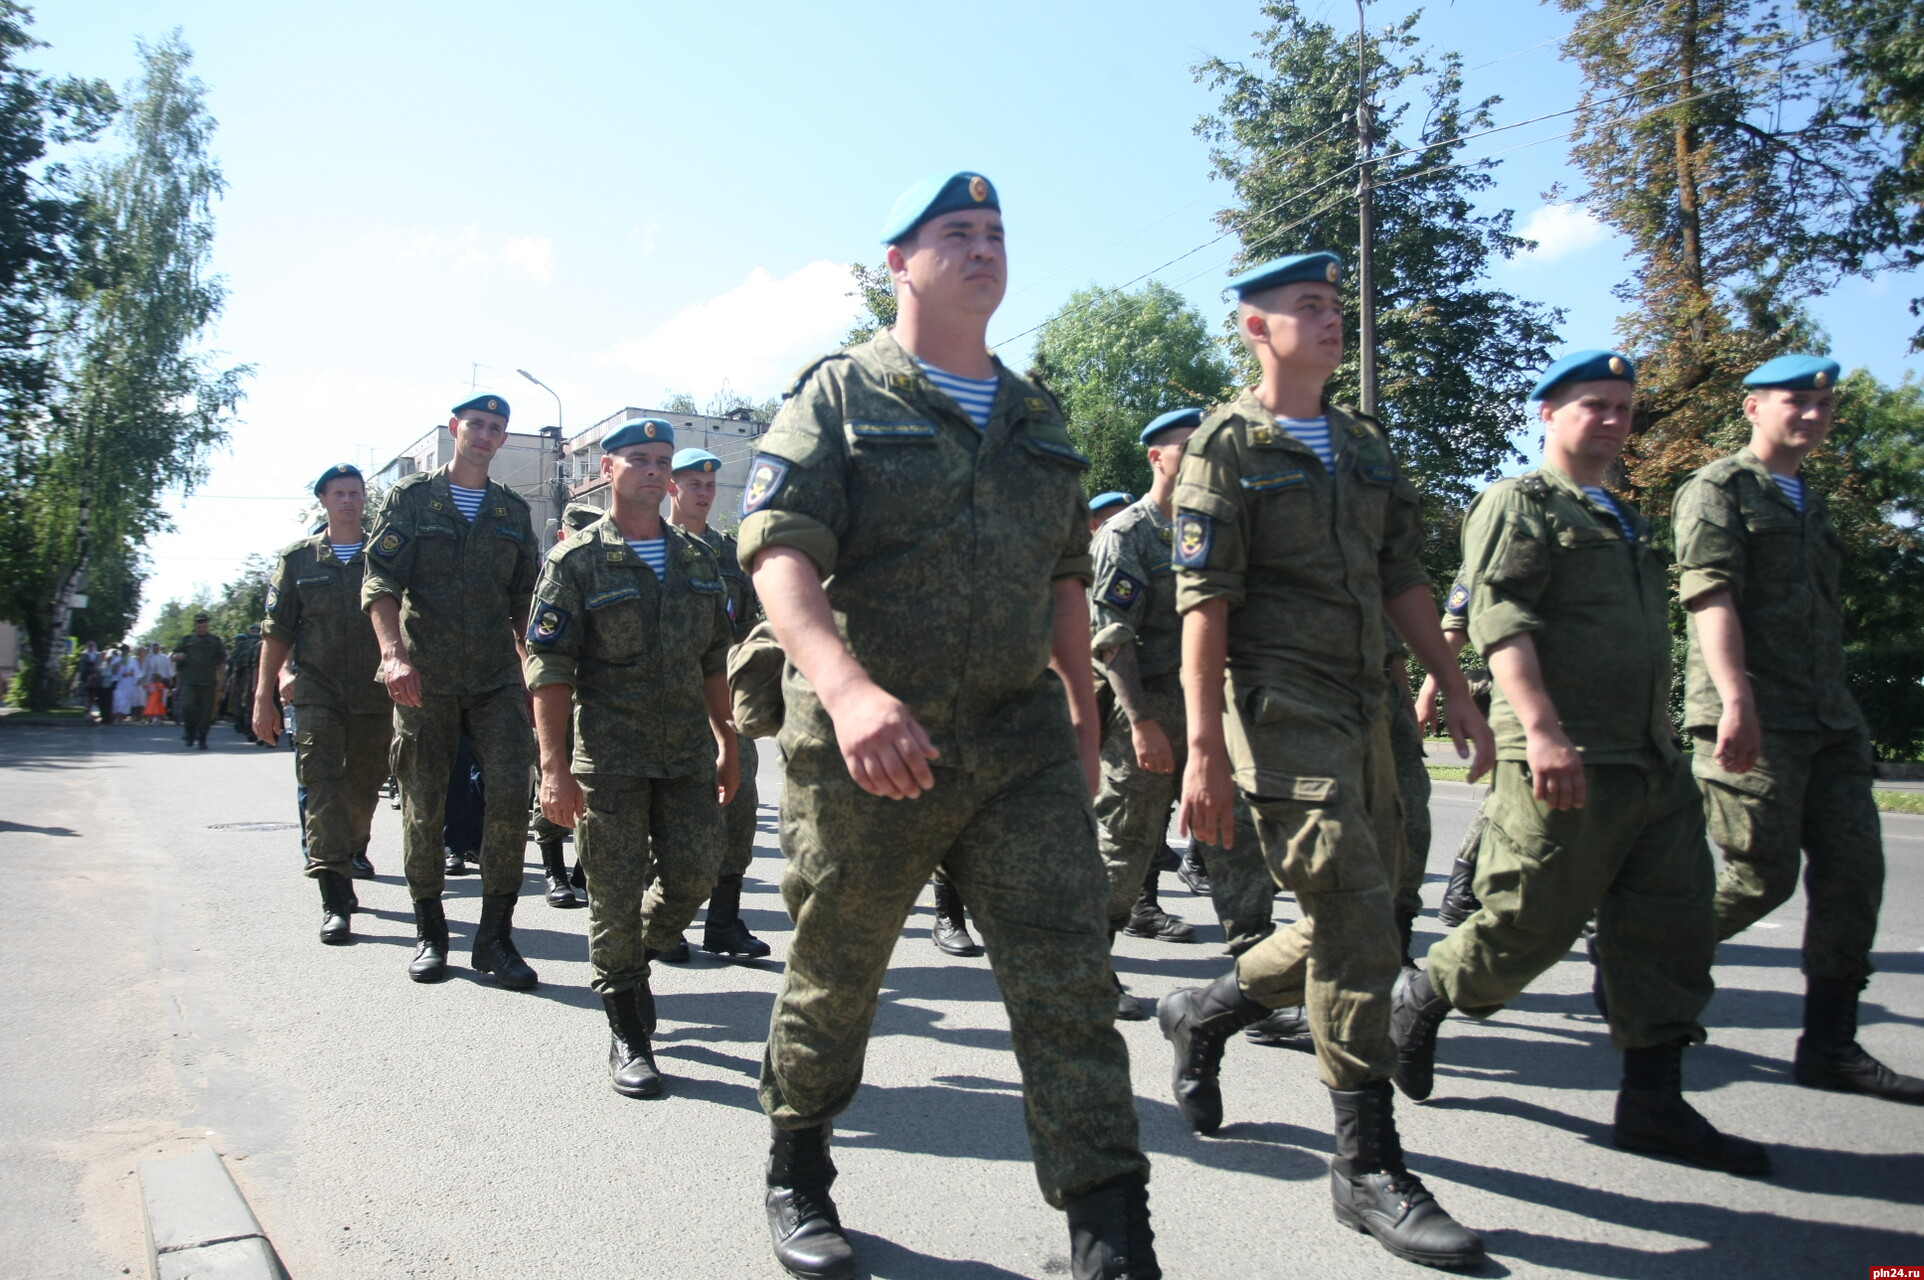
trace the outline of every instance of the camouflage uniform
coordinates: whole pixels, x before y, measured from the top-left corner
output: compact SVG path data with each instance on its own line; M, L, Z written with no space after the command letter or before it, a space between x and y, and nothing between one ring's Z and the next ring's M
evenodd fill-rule
M179 691L180 716L187 742L204 741L215 715L218 696L218 680L226 659L226 650L220 639L210 632L204 635L189 634L176 644L172 654Z
M480 858L485 895L514 896L520 891L526 819L520 804L534 760L533 738L512 627L530 598L537 572L536 542L525 500L491 480L472 524L456 508L444 469L407 477L388 491L371 525L362 600L367 608L385 594L399 601L406 651L421 680L421 707L394 706L393 770L402 793L405 867L411 896L417 900L439 898L446 878L441 836L447 781L457 753L458 736L465 729L481 766L486 790L497 801L487 806Z
M1720 589L1731 592L1741 621L1746 666L1763 732L1763 752L1749 773L1723 770L1713 751L1723 704L1707 669L1692 614L1686 682L1686 726L1698 740L1691 766L1702 788L1710 835L1723 851L1725 867L1716 891L1717 937L1728 939L1784 903L1796 888L1802 852L1808 855L1803 968L1809 977L1859 984L1869 977L1884 875L1881 829L1872 794L1872 757L1866 724L1846 685L1839 592L1843 548L1820 495L1807 483L1801 513L1747 448L1698 470L1678 492L1674 517L1684 603Z
M701 541L665 525L666 575L661 580L625 541L610 515L550 550L534 593L528 630L527 684L531 689L559 683L573 688L573 772L587 794L576 840L590 890L590 956L594 991L605 996L644 984L649 972L645 950L673 947L714 885L724 826L716 799L715 748L703 694L703 680L724 670L731 633L719 563Z
M266 598L265 636L290 646L295 676L291 703L300 710L296 719L297 778L306 791L305 826L308 876L329 870L351 877L353 857L367 847L380 787L388 772L393 715L389 697L377 678L380 659L378 641L361 605L365 550L344 564L337 560L324 532L282 548Z
M757 777L759 755L753 738L737 733L741 783L723 812L726 832L718 873L723 877L745 873L753 860L759 808ZM740 565L735 537L711 525L703 536L690 534L716 555L726 589L726 603L732 641L740 641L755 624L760 607L749 577Z
M1087 515L1078 480L1087 463L1072 447L1058 407L1044 389L998 366L1000 388L986 428L979 431L888 333L811 366L796 383L765 441L744 495L743 563L774 546L797 547L819 567L844 643L878 685L903 701L939 749L933 790L907 803L867 794L850 777L822 702L792 664L784 678L783 894L795 925L762 1071L761 1102L776 1126L788 1131L819 1127L848 1106L861 1080L867 1037L890 954L921 886L944 863L981 925L1011 1023L1038 1183L1053 1206L1119 1177L1148 1171L1139 1144L1125 1045L1113 1024L1114 999L1103 906L1108 887L1062 686L1049 672L1055 581L1089 576Z
M1323 1083L1334 1090L1356 1091L1390 1076L1389 996L1400 965L1391 893L1401 874L1403 832L1387 723L1383 600L1427 581L1420 560L1422 538L1416 489L1400 473L1380 425L1344 409L1326 405L1334 462L1333 474L1247 391L1210 414L1186 447L1175 496L1178 606L1186 612L1216 598L1229 604L1226 730L1236 784L1254 811L1263 854L1276 883L1294 892L1303 915L1239 956L1235 973L1243 996L1271 1009L1306 1004Z
M244 632L236 636L234 645L227 662L228 709L235 729L251 741L255 690L262 640L257 636Z
M1471 638L1481 651L1518 633L1532 635L1546 692L1584 763L1588 797L1582 808L1559 811L1533 799L1525 733L1501 685L1492 701L1498 760L1474 882L1482 907L1428 952L1428 981L1453 1007L1477 1018L1496 1012L1566 953L1594 911L1597 922L1596 951L1615 1045L1627 1050L1704 1037L1699 1017L1712 992L1712 866L1703 838L1702 805L1676 746L1667 710L1671 675L1667 575L1647 521L1618 499L1631 539L1611 514L1554 467L1548 467L1492 486L1473 503L1463 535Z
M1390 741L1404 826L1404 858L1395 898L1395 909L1406 958L1409 951L1411 923L1422 913L1422 894L1432 833L1429 807L1432 789L1427 767L1423 733L1416 719L1414 700L1398 668L1404 666L1409 652L1400 637L1386 621L1384 627L1386 652L1385 670L1390 706Z
M1101 784L1095 802L1099 846L1109 873L1108 920L1119 931L1127 922L1154 857L1162 847L1171 807L1178 795L1187 757L1186 712L1180 680L1181 640L1174 571L1170 558L1172 524L1152 499L1145 496L1105 523L1094 536L1095 575L1091 591L1092 649L1100 654L1134 643L1144 703L1169 740L1174 764L1171 773L1151 773L1137 766L1130 722L1118 699L1105 698ZM1230 947L1244 949L1273 929L1274 886L1255 846L1238 846L1228 851L1199 841L1197 849L1209 870L1212 897ZM1246 818L1239 798L1238 819Z

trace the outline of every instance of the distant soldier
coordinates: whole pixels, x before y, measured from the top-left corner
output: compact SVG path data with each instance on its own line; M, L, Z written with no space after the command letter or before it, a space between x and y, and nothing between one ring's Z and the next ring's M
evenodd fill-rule
M590 889L589 958L611 1031L609 1065L614 1091L636 1098L654 1098L664 1091L650 1045L657 1022L648 962L677 940L715 884L725 833L722 811L738 781L738 756L724 665L733 636L719 561L697 538L664 524L658 510L668 487L673 455L673 427L658 418L630 419L603 437L601 467L612 497L608 516L550 550L534 593L527 639L527 677L536 702L543 812L552 822L575 830Z
M1748 447L1698 470L1676 494L1675 525L1682 602L1690 612L1686 723L1696 740L1692 769L1702 788L1710 836L1722 848L1725 866L1716 894L1717 937L1728 939L1782 905L1794 893L1802 864L1808 899L1801 959L1807 982L1802 1033L1795 1050L1794 1079L1810 1087L1924 1105L1924 1080L1894 1072L1856 1043L1859 994L1869 981L1885 871L1880 822L1872 795L1872 752L1864 719L1847 686L1840 601L1841 543L1821 494L1800 472L1804 459L1823 446L1832 428L1839 364L1824 357L1786 354L1749 373L1743 410L1752 427Z
M727 832L716 883L709 900L703 933L702 950L716 954L752 959L769 956L771 947L748 930L739 913L744 877L753 860L759 805L756 775L760 759L753 739L737 733L740 781L723 814ZM675 453L670 487L670 519L676 528L702 542L716 555L727 591L726 602L732 641L739 642L755 624L760 607L750 579L739 564L736 536L710 525L709 516L716 495L720 458L703 450L685 447Z
M1328 401L1324 388L1344 356L1338 258L1314 252L1265 263L1229 283L1238 296L1238 334L1262 371L1261 383L1210 413L1186 446L1175 494L1174 558L1183 628L1183 677L1189 747L1182 802L1184 826L1203 839L1232 848L1238 794L1254 812L1263 854L1276 883L1294 892L1303 916L1239 955L1232 971L1206 987L1179 991L1161 1001L1158 1020L1174 1051L1173 1093L1186 1120L1201 1133L1215 1132L1224 1117L1218 1073L1227 1037L1281 1009L1304 1005L1321 1076L1336 1115L1330 1186L1336 1216L1400 1257L1439 1266L1472 1266L1485 1256L1481 1239L1452 1219L1405 1163L1393 1115L1390 993L1400 966L1392 895L1400 879L1404 834L1389 733L1384 618L1453 694L1464 688L1446 653L1422 563L1419 499L1378 422ZM1452 732L1475 740L1478 773L1492 754L1488 729L1467 696L1452 700Z
M192 633L179 641L170 656L174 664L179 690L179 715L184 728L184 741L189 748L207 749L207 734L216 713L225 672L226 650L219 638L210 633L208 614L199 612L194 616Z
M559 909L575 909L585 905L574 890L585 888L585 874L577 851L576 864L571 874L567 866L563 847L570 835L570 829L554 822L542 810L539 803L539 779L536 775L530 827L542 859L548 888L546 899L550 906ZM556 537L557 543L597 522L605 514L601 509L575 501L566 506Z
M1110 520L1119 515L1135 501L1134 496L1126 491L1108 491L1097 495L1089 501L1089 527L1092 535Z
M366 502L363 474L353 464L341 463L325 471L313 487L328 519L322 532L282 548L266 598L266 619L252 697L252 732L265 746L275 745L282 730L277 694L290 657L294 665L291 704L299 708L295 733L297 778L304 791L305 873L318 882L323 905L322 943L348 943L355 900L350 880L360 876L382 781L388 773L393 708L377 676L380 649L361 605L365 561L362 517Z
M257 623L237 635L227 663L226 687L229 692L229 710L235 730L250 741L257 740L252 727L257 675L261 656L262 627Z
M1004 368L986 348L985 329L1006 288L1005 234L994 187L966 171L917 184L898 201L882 237L900 308L894 328L809 366L791 387L744 489L741 552L788 662L784 683L783 895L795 923L765 1055L759 1095L773 1126L765 1202L776 1259L792 1275L822 1280L853 1275L853 1253L831 1196L830 1126L858 1092L871 1023L891 951L924 882L945 864L981 927L1012 1030L1037 1179L1049 1204L1067 1211L1073 1280L1147 1280L1158 1275L1125 1043L1117 1030L1103 906L1108 886L1088 807L1098 771L1087 610L1088 514L1079 479L1086 467L1048 390ZM933 1191L930 1212L951 1211Z
M1427 968L1404 970L1395 992L1396 1085L1414 1100L1432 1093L1438 1029L1452 1008L1479 1019L1494 1015L1565 955L1592 914L1612 1040L1624 1058L1612 1137L1617 1146L1743 1175L1767 1175L1772 1164L1762 1145L1717 1131L1681 1094L1683 1049L1706 1038L1700 1017L1713 992L1713 868L1705 841L1701 799L1678 750L1668 708L1671 674L1668 575L1649 522L1602 483L1630 431L1635 369L1627 356L1594 349L1565 356L1547 368L1532 392L1544 430L1544 466L1487 488L1470 507L1462 538L1470 636L1494 673L1498 760L1476 872L1477 911L1428 951Z
M403 799L405 872L414 908L419 945L408 975L417 982L435 982L447 977L448 931L441 900L446 874L442 833L447 786L463 731L480 763L489 797L480 854L483 894L471 963L509 988L531 989L538 979L513 942L512 927L526 841L525 791L534 747L518 653L538 566L538 551L526 501L487 474L507 434L509 405L501 396L481 395L454 407L449 425L454 457L445 469L408 476L388 491L370 529L363 599L381 647L383 679L394 705L393 768Z

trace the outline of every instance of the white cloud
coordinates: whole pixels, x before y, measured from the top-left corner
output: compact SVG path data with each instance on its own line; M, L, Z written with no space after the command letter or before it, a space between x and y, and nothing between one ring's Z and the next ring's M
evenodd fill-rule
M1520 236L1539 242L1536 249L1518 256L1517 263L1531 265L1546 264L1579 253L1607 240L1611 234L1609 229L1581 206L1569 203L1543 205L1532 213L1519 231Z
M420 232L409 235L377 234L375 249L395 261L441 263L458 275L487 274L504 271L538 284L552 283L554 268L554 243L549 237L530 236L514 238L482 233L478 226L470 225L456 233Z
M553 241L545 237L523 237L507 241L502 247L500 253L500 262L519 270L531 281L542 284L550 283L553 278Z
M682 310L647 335L619 343L607 357L643 380L643 397L679 389L704 397L725 382L743 394L762 398L784 389L787 378L808 360L833 348L861 310L846 266L825 260L813 262L782 278L756 267L742 284L710 300Z
M636 225L630 228L630 237L639 247L642 255L651 255L656 252L658 236L661 229L660 221L651 220L645 223Z

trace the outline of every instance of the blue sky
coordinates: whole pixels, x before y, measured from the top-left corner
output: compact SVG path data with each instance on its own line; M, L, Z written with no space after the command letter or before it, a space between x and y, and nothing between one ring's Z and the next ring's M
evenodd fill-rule
M705 401L723 383L765 397L845 329L853 307L837 264L878 259L874 233L897 193L926 172L978 167L998 183L1010 232L1011 293L989 334L1008 358L1027 356L1026 331L1082 285L1121 283L1214 237L1213 214L1228 201L1191 127L1214 103L1188 70L1203 57L1248 58L1260 19L1254 3L853 4L461 3L348 0L301 6L189 0L64 0L36 12L39 68L125 81L137 68L133 41L182 27L220 126L215 145L228 182L215 263L233 292L214 345L258 369L231 443L202 493L177 504L179 532L156 539L146 605L231 576L241 558L299 536L294 517L311 477L341 458L377 463L441 420L475 377L515 401L517 429L553 422L553 401L513 373L526 367L561 393L570 434L624 405L652 405L678 389ZM1568 309L1567 346L1607 345L1620 307L1609 291L1626 273L1622 245L1582 216L1540 198L1555 182L1581 186L1559 137L1567 118L1500 133L1471 154L1508 150L1487 201L1543 234L1544 251L1497 271L1503 287ZM1500 94L1499 123L1571 107L1580 85L1555 48L1568 16L1523 0L1431 5L1419 30L1436 46L1465 53L1470 95ZM1818 307L1840 358L1892 380L1924 365L1903 353L1914 280L1849 281ZM1162 275L1213 317L1226 308L1218 289L1235 244L1223 241ZM1352 4L1310 0L1304 10L1349 29ZM1371 22L1398 19L1409 6L1375 3Z

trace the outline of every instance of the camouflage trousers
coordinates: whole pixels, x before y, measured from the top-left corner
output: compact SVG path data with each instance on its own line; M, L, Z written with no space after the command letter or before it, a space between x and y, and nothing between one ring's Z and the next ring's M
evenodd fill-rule
M725 831L717 876L739 875L745 873L754 859L754 841L758 828L759 799L756 775L759 763L759 754L754 739L737 734L740 769L740 781L737 791L723 811Z
M489 895L518 895L522 882L527 820L523 801L534 759L534 741L522 687L517 684L474 696L423 695L421 707L395 706L391 766L402 796L404 867L412 899L439 898L446 884L442 836L449 776L454 766L460 734L465 731L481 769L487 798L480 851L483 892Z
M1429 806L1432 792L1431 780L1426 768L1424 738L1416 720L1413 700L1398 682L1391 681L1389 734L1404 828L1404 852L1401 873L1396 888L1395 905L1399 920L1417 918L1422 912L1421 890L1425 882L1432 830Z
M316 877L323 869L350 876L352 858L367 847L380 788L388 773L393 718L387 713L353 714L314 704L298 705L295 739L297 779L306 790L305 822L307 874Z
M785 738L785 786L782 804L783 896L794 924L783 981L773 1012L760 1083L761 1105L778 1127L797 1130L827 1122L851 1104L862 1079L866 1047L892 950L923 885L943 863L976 917L1009 1018L1037 1180L1053 1206L1120 1175L1148 1172L1141 1150L1126 1048L1113 1023L1115 1001L1103 904L1108 890L1080 764L1074 757L1042 768L994 759L977 772L935 767L935 788L912 802L877 798L855 786L834 744Z
M1147 711L1169 738L1173 759L1172 773L1152 773L1137 766L1129 720L1119 705L1113 706L1104 725L1100 786L1094 805L1098 826L1098 847L1110 876L1106 916L1112 931L1123 928L1142 890L1150 862L1162 848L1172 807L1179 797L1187 757L1186 712L1179 680L1172 675L1145 681L1144 696ZM1273 929L1274 885L1253 840L1227 850L1199 841L1196 847L1209 872L1213 901L1231 953L1242 951ZM1244 804L1238 803L1238 826L1254 833Z
M1712 901L1714 869L1704 838L1702 803L1686 766L1680 761L1586 766L1587 800L1581 809L1556 811L1533 798L1530 771L1522 762L1497 762L1474 879L1481 908L1429 950L1426 965L1431 981L1455 1008L1472 1017L1491 1016L1567 953L1594 912L1596 950L1615 1044L1618 1049L1649 1047L1682 1037L1702 1043L1700 1016L1714 990L1710 969L1716 943Z
M205 737L215 717L218 698L217 686L213 685L184 684L179 687L179 713L185 736L188 741L196 741Z
M722 810L716 801L716 773L711 764L695 773L673 778L642 778L597 774L581 777L587 799L575 840L589 889L589 953L594 991L605 995L633 988L649 976L646 949L668 950L681 941L681 933L714 889L724 833Z
M1880 912L1885 869L1880 823L1872 794L1872 752L1864 729L1828 732L1765 732L1763 752L1750 773L1734 775L1720 768L1714 758L1714 741L1700 736L1691 767L1701 787L1710 838L1722 849L1724 868L1715 892L1717 938L1726 940L1774 910L1795 892L1801 863L1807 895L1802 970L1811 977L1861 984L1874 972L1870 957Z
M1301 916L1238 956L1238 983L1248 997L1271 1008L1305 1005L1323 1083L1331 1089L1356 1090L1389 1076L1395 1057L1389 1034L1390 995L1401 962L1391 894L1400 877L1403 830L1386 724L1318 719L1271 705L1262 724L1231 715L1231 754L1254 818L1261 850L1275 883L1295 893Z

